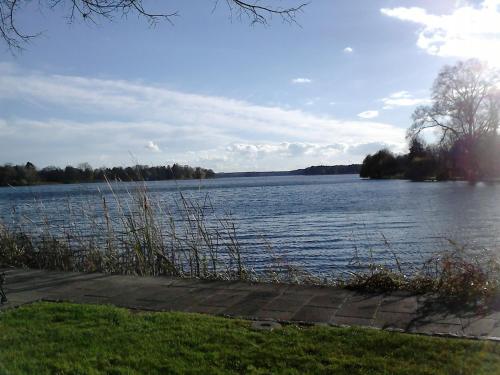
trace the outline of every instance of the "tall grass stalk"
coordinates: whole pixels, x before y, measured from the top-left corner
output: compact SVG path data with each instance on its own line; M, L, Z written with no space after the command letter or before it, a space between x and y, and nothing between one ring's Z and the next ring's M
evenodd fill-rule
M115 207L112 213L106 195L101 191L101 206L98 211L90 205L83 205L77 209L68 203L64 209L69 220L62 222L50 218L51 213L47 210L42 202L33 202L38 207L37 220L25 216L9 223L0 223L0 265L4 265L91 272L95 271L113 273L155 276L160 275L214 279L253 279L254 273L244 261L242 249L237 237L237 225L229 215L217 215L207 195L201 201L192 199L180 193L176 208L167 207L152 199L145 185L138 185L134 191L129 191L126 199L115 193L112 182L107 184Z

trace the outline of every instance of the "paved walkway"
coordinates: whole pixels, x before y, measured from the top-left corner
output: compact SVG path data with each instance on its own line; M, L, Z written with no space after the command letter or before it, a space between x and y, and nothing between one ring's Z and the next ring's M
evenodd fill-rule
M487 312L476 309L450 309L431 296L416 296L405 293L371 294L326 287L267 284L253 284L240 282L206 281L163 277L159 278L43 271L39 270L3 269L6 275L5 289L9 302L0 306L0 310L41 300L83 303L111 304L133 309L157 311L182 311L213 314L257 320L270 320L313 324L352 325L419 333L481 338L500 340L500 302Z

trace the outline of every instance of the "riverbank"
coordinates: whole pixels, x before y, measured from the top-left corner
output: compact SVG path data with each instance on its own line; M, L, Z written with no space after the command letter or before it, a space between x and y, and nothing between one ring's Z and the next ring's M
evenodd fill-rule
M26 165L18 165L14 166L9 164L0 165L0 187L36 186L41 185L99 183L110 181L130 182L135 181L144 181L198 180L216 178L241 177L261 177L307 175L320 175L359 174L361 165L359 164L326 166L311 166L306 168L287 171L255 172L242 172L216 173L212 170L199 167L194 168L189 166L176 164L164 166L156 166L136 165L132 167L126 167L100 168L94 169L89 165L85 163L77 167L68 166L63 169L56 167L47 167L39 170L29 161Z
M77 191L75 199L66 197L58 200L56 195L65 195L67 190L53 189L41 190L40 200L33 203L32 191L24 195L10 190L5 195L5 218L0 219L0 265L41 269L149 276L173 276L187 278L313 285L344 286L364 291L386 291L403 290L421 293L437 293L447 299L466 301L488 300L500 287L500 269L494 246L488 250L462 246L460 240L446 242L429 250L424 247L420 236L416 247L411 250L393 242L390 235L374 232L369 236L363 223L356 223L351 216L339 224L338 217L348 211L357 215L366 211L365 201L348 199L339 202L339 196L367 186L379 186L378 201L386 201L378 210L394 206L395 191L386 191L387 187L399 186L412 201L400 200L406 219L396 214L394 230L401 236L404 220L411 220L411 228L415 228L414 220L428 220L429 216L422 215L421 209L429 200L429 195L422 194L420 203L415 194L407 194L413 184L393 183L364 184L349 178L317 178L316 191L324 198L325 187L332 191L333 210L324 214L325 199L305 202L301 207L286 206L291 215L282 215L283 207L272 206L273 202L296 201L288 192L311 191L311 184L303 182L309 178L297 179L301 185L292 184L294 178L286 177L267 187L270 191L280 192L282 200L271 194L263 193L260 185L253 183L246 184L244 179L212 184L218 190L200 191L193 182L185 194L173 189L160 194L154 185L136 184L129 190L122 185L110 185L104 190ZM263 239L261 235L279 234L277 247L289 240L300 251L299 258L285 248L276 247L272 240ZM493 189L482 189L470 197L481 202L493 201L497 195ZM353 235L351 228L365 228L366 245L346 236L345 228ZM481 208L482 230L495 234L497 230ZM387 214L382 216L369 207L374 224L388 223ZM471 194L467 185L446 185L447 190L438 199L450 196L449 188L460 188L464 194ZM327 226L323 220L305 221L320 213L322 218L334 218ZM433 210L432 220L439 214L445 220L456 216ZM229 205L240 210L237 217L226 212ZM412 217L407 213L412 202L417 210ZM495 193L482 200L480 192ZM296 232L305 240L301 243L296 242ZM450 201L454 211L457 205L454 199ZM16 207L10 207L10 201L16 201ZM255 199L255 192L264 198ZM304 217L305 227L298 218ZM493 227L494 231L487 231L488 225ZM213 191L223 192L217 197ZM317 205L310 211L311 203Z

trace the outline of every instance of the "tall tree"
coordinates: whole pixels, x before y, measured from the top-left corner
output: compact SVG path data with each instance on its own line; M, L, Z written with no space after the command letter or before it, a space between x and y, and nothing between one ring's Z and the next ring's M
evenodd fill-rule
M478 178L479 168L477 157L477 147L486 137L496 137L499 125L500 97L500 75L498 71L475 59L471 59L452 66L446 66L441 70L432 87L432 104L418 107L412 115L413 124L408 131L408 137L412 138L417 136L426 129L435 128L440 132L440 145L453 148L459 162L464 177L471 180Z

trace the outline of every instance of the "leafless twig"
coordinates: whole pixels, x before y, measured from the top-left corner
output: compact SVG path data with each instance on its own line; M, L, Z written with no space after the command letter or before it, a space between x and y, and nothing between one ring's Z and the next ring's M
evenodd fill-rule
M70 24L80 17L85 21L96 23L100 19L111 21L117 16L126 17L131 14L145 19L152 27L161 21L166 21L172 24L174 18L178 15L178 11L160 11L156 12L146 9L143 0L39 0L41 7L45 6L51 9L65 6L69 8L67 17ZM238 17L247 16L253 24L267 24L273 16L280 16L283 22L296 23L296 14L302 10L308 3L302 3L296 6L286 7L278 7L267 5L263 5L257 0L250 1L232 0L226 0L231 14ZM0 0L0 37L11 51L22 50L24 45L40 33L29 34L18 29L17 24L18 14L27 5L28 1L22 0ZM215 0L216 7L219 0Z

